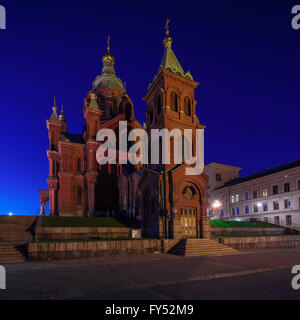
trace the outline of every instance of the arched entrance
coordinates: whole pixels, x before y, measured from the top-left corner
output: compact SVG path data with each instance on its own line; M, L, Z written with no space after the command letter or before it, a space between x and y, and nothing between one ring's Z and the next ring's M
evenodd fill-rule
M179 197L177 205L178 209L178 214L180 219L180 223L182 232L182 237L187 238L195 238L200 237L201 233L200 226L200 219L202 211L202 204L200 191L192 184L187 184L185 183L179 191Z

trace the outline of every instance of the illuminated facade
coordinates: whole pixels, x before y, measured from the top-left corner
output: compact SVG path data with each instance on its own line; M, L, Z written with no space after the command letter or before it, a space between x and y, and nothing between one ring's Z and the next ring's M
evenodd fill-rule
M210 177L210 181L207 196L207 215L212 218L218 219L251 220L259 220L264 221L278 225L292 226L300 230L300 159L292 162L244 177L238 179L238 172L240 168L213 163L206 166L206 172ZM214 204L217 199L221 205L214 209Z
M190 176L185 175L186 163L174 165L173 143L171 139L171 159L170 164L142 165L120 164L117 156L117 164L99 165L96 160L96 151L100 144L96 139L97 131L106 128L114 130L117 138L119 121L126 120L128 124L128 132L132 129L144 127L135 119L133 104L127 93L122 81L116 75L114 67L115 61L108 44L107 52L104 56L102 73L94 81L92 90L86 96L83 107L84 125L82 134L68 134L66 119L63 110L58 117L56 105L54 103L53 112L47 123L49 134L49 149L47 153L49 160L48 190L40 190L41 204L41 214L44 214L45 202L50 199L50 215L71 216L97 216L105 214L125 216L130 219L140 220L144 235L151 237L208 237L208 223L205 217L205 187L209 177L204 172L200 175ZM158 71L148 88L144 98L147 105L146 120L147 124L146 128L149 138L149 149L151 148L150 129L171 129L178 128L182 131L187 128L193 130L192 147L195 155L195 129L204 129L195 114L196 106L194 91L198 84L194 81L190 72L184 72L171 47L172 39L167 25L164 43L164 54Z

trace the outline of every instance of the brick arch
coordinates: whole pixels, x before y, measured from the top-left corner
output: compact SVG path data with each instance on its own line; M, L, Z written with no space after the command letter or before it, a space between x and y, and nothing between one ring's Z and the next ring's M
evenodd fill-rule
M178 183L175 188L175 195L181 197L183 193L185 187L190 186L191 186L196 189L197 195L198 195L197 200L200 201L200 205L203 201L204 193L199 183L195 179L191 178L182 178Z
M202 219L205 215L205 197L204 190L202 186L201 181L197 175L197 178L190 177L186 178L182 178L177 184L174 189L175 194L174 201L174 205L177 209L177 214L176 214L179 219L181 218L181 209L186 208L196 208L197 210L196 218L197 230L197 237L202 237L203 231L201 224ZM183 194L184 189L189 186L195 189L196 193L192 199L186 199Z

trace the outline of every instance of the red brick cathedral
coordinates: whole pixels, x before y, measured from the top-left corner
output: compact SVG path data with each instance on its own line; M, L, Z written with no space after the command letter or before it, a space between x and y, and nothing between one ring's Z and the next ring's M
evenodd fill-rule
M83 108L84 124L82 134L68 133L66 119L62 109L58 117L56 104L54 103L53 112L47 123L49 134L49 149L47 153L49 165L48 189L40 190L41 214L45 214L45 204L49 200L50 215L69 216L97 216L103 214L122 216L140 221L144 236L173 238L184 237L203 237L206 229L205 212L205 187L209 178L204 172L200 175L186 175L185 171L187 164L174 164L173 144L171 139L171 164L150 164L146 165L118 164L99 165L96 159L96 152L100 144L96 139L97 132L101 129L108 128L114 130L117 138L119 137L119 121L127 121L128 129L146 128L149 138L149 148L151 152L150 129L179 128L183 133L183 129L198 129L203 128L195 114L196 102L194 98L194 91L198 84L193 78L190 72L184 72L171 47L172 40L167 26L166 36L163 42L164 52L159 68L144 97L147 105L146 118L146 125L142 126L135 118L133 104L121 79L117 77L115 70L115 60L110 51L109 40L107 51L102 60L103 64L102 72L93 83L93 87L84 100Z

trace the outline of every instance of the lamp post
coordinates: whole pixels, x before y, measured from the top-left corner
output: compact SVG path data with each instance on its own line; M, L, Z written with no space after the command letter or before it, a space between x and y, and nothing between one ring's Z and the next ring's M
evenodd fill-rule
M212 203L211 207L212 205L212 209L213 213L217 213L215 212L220 209L222 206L222 202L221 204L220 200L216 200Z

